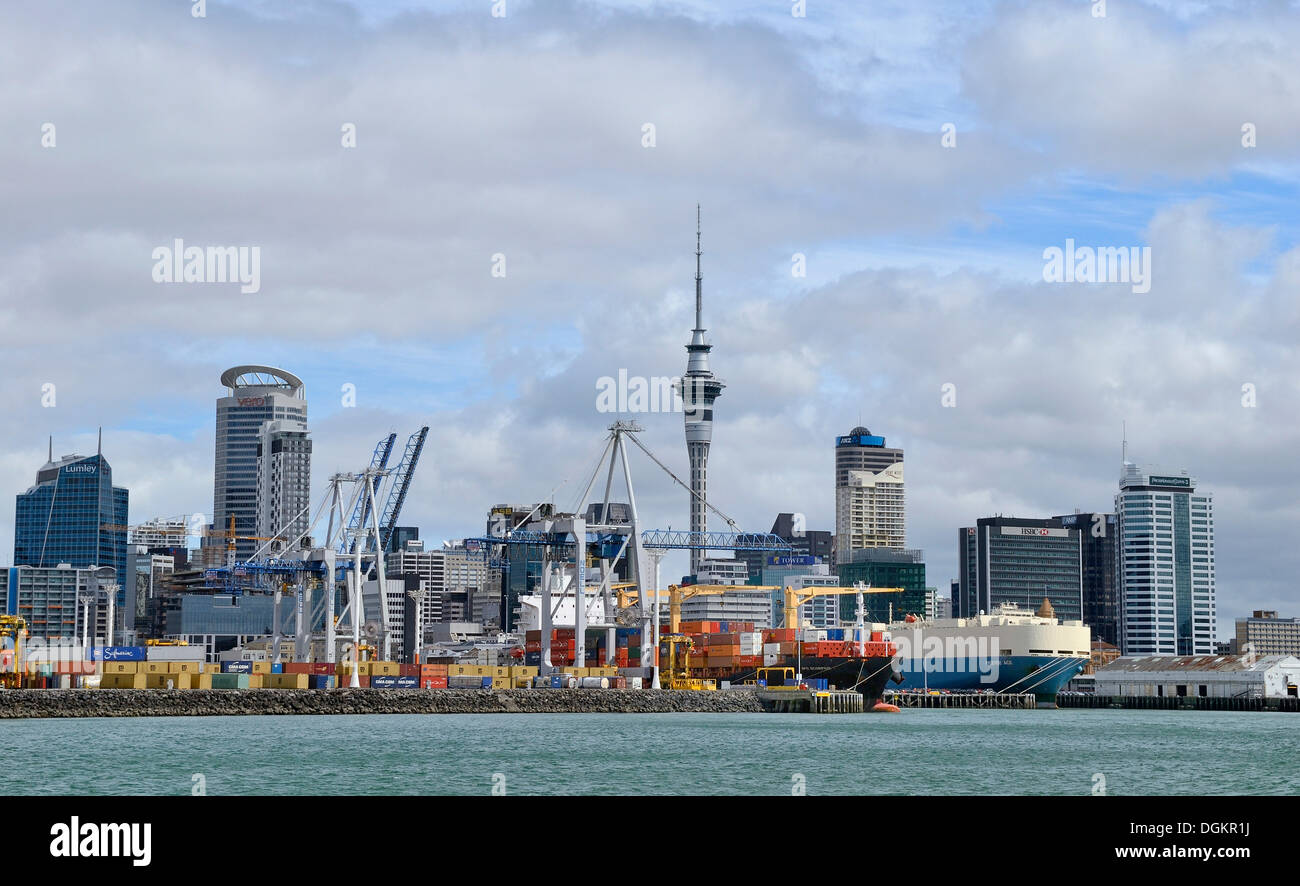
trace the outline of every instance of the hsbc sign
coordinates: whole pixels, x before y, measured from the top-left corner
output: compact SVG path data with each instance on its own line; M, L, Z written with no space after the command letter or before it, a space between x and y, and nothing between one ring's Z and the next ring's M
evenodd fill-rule
M1070 530L1066 529L1039 527L1019 527L1003 526L1001 529L1001 534L1008 535L1042 537L1069 537Z

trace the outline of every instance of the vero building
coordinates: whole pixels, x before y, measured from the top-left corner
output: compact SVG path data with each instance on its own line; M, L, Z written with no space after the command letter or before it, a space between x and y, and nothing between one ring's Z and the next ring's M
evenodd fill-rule
M1118 574L1121 605L1121 645L1124 655L1213 655L1216 608L1213 500L1211 494L1196 489L1196 480L1185 472L1147 470L1126 460L1115 500L1118 538Z

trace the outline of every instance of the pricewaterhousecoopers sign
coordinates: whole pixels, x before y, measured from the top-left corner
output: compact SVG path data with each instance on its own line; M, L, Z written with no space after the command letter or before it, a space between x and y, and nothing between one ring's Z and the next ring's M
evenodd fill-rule
M1148 485L1157 486L1183 487L1187 488L1191 488L1191 479L1188 477L1166 476L1157 476L1153 475L1148 478Z

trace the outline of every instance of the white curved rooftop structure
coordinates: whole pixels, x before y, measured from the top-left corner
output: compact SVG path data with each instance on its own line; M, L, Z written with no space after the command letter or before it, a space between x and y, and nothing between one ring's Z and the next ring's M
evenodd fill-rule
M280 368L260 365L241 365L226 370L221 376L221 383L230 389L231 396L235 396L237 391L251 389L275 389L299 398L303 397L304 382L295 375Z

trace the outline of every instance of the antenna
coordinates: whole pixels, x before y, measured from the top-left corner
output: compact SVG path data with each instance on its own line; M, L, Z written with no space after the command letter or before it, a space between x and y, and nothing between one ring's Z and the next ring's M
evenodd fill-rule
M1126 421L1122 421L1122 460L1124 464L1127 464L1127 444L1126 425Z
M695 280L696 284L696 317L695 328L697 331L702 330L702 302L701 241L700 204L697 203L697 249L696 253L697 261L697 272Z
M51 434L48 439L49 439L48 461L52 463L53 460L52 455L52 435Z

